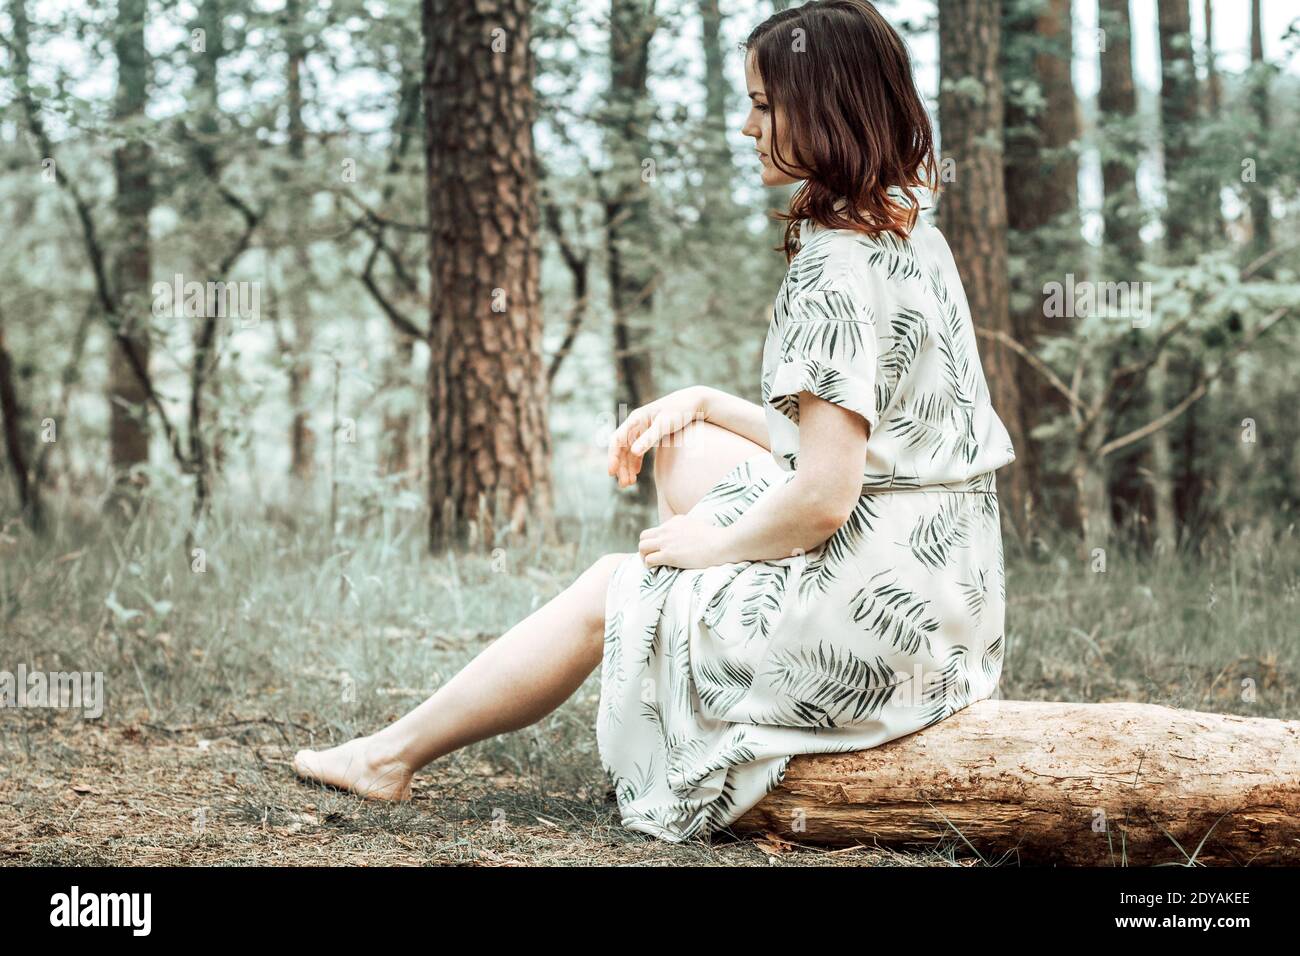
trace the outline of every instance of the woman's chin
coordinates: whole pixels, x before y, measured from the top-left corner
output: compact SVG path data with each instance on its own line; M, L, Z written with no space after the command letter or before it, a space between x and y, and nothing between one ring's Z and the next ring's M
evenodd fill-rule
M787 185L800 181L783 173L769 165L763 168L761 174L761 181L762 185L769 188L773 188Z

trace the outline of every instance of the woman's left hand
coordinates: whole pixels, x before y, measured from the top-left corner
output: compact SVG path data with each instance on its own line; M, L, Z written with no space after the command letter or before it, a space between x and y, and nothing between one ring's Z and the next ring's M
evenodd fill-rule
M687 515L676 515L658 526L644 530L640 535L639 551L647 567L667 566L685 569L699 569L729 563L736 559L728 553L729 536L726 529Z

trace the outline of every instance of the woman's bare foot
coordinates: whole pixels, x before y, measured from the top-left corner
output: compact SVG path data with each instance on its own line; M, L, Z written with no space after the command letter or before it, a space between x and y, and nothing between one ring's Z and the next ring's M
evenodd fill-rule
M325 751L299 750L293 761L294 770L300 777L352 792L371 799L398 801L410 800L413 771L398 759L384 754L373 736L358 738Z

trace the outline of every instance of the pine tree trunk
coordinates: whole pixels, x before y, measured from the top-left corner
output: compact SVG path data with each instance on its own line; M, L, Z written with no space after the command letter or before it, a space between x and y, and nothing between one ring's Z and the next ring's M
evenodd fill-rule
M1077 522L1081 532L1081 553L1086 558L1093 548L1109 548L1113 533L1112 508L1108 492L1107 478L1110 471L1110 460L1098 453L1108 434L1108 417L1104 413L1096 418L1089 429L1078 435L1078 442L1072 473L1079 512ZM1085 394L1101 394L1103 370L1094 365L1084 370Z
M0 417L9 466L13 472L19 503L25 518L34 530L43 530L44 520L41 491L43 476L40 459L33 451L34 440L27 426L26 412L22 405L13 362L5 343L4 330L5 317L0 313ZM20 99L26 111L36 112L30 93L30 27L25 0L16 0L8 6L12 22L12 38L9 42L12 75L21 92ZM10 226L20 232L35 211L35 195L25 195L21 193L13 199L15 212Z
M1007 218L1001 150L988 134L1002 129L1004 108L999 61L1000 39L1000 2L987 0L942 0L939 7L940 93L941 169L955 170L955 181L942 193L939 205L941 227L953 253L976 327L1011 334L1007 261ZM981 339L979 346L994 407L1007 428L1016 453L1028 446L1016 380L1018 358L1007 347ZM1028 534L1025 505L1029 495L1025 472L1017 466L998 480L1003 512L1022 539ZM970 97L963 90L979 88L980 96Z
M532 131L535 114L529 0L481 0L471 6L458 0L422 0L424 47L424 102L431 282L429 337L429 546L436 552L454 544L479 543L488 550L496 545L496 521L507 523L510 534L524 532L530 513L548 523L553 507L539 281L539 216Z
M217 310L210 304L201 321L193 330L194 355L192 361L189 424L189 462L195 480L192 520L196 523L209 509L214 459L220 449L219 430L213 429L213 456L209 456L205 432L204 410L205 392L210 380L213 399L218 396L219 380L215 378L220 352L217 343L219 334ZM217 118L219 110L217 77L224 51L223 18L219 0L204 0L198 7L195 23L203 32L205 50L195 60L194 97L198 114L196 125L198 135L194 154L206 182L216 181L219 175L219 160L216 145L220 130ZM228 281L228 276L217 276L217 281Z

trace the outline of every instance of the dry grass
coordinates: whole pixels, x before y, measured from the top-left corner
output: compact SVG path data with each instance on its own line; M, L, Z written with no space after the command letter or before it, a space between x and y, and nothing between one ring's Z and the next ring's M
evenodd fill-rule
M954 862L940 846L932 858L863 848L851 851L788 847L761 841L724 841L672 846L623 829L599 779L577 790L549 793L482 760L455 753L418 777L410 804L378 803L295 781L289 767L297 728L277 721L232 719L223 727L165 729L141 720L114 727L83 723L66 716L21 730L39 751L30 755L9 752L0 771L0 863L11 865L213 865L372 866L467 865L513 866L626 865L909 865Z
M156 503L127 525L103 524L65 507L51 537L35 541L13 522L0 537L0 669L103 671L107 691L104 717L86 721L70 710L0 709L0 865L153 865L971 865L958 838L913 855L866 847L835 851L760 840L671 845L622 828L596 753L594 730L599 674L543 722L448 755L418 774L412 803L392 806L297 782L288 762L298 747L336 743L377 728L416 704L492 639L562 588L602 552L627 549L628 534L610 535L608 519L565 526L563 549L525 542L482 556L425 556L419 515L381 511L354 515L334 536L257 517L222 517L201 538L208 570L196 573L176 515ZM1008 556L1008 648L1001 693L1015 699L1132 700L1255 716L1296 717L1298 661L1291 621L1300 603L1295 541L1289 533L1235 541L1191 560L1129 561L1114 553L1104 574L1067 552Z

